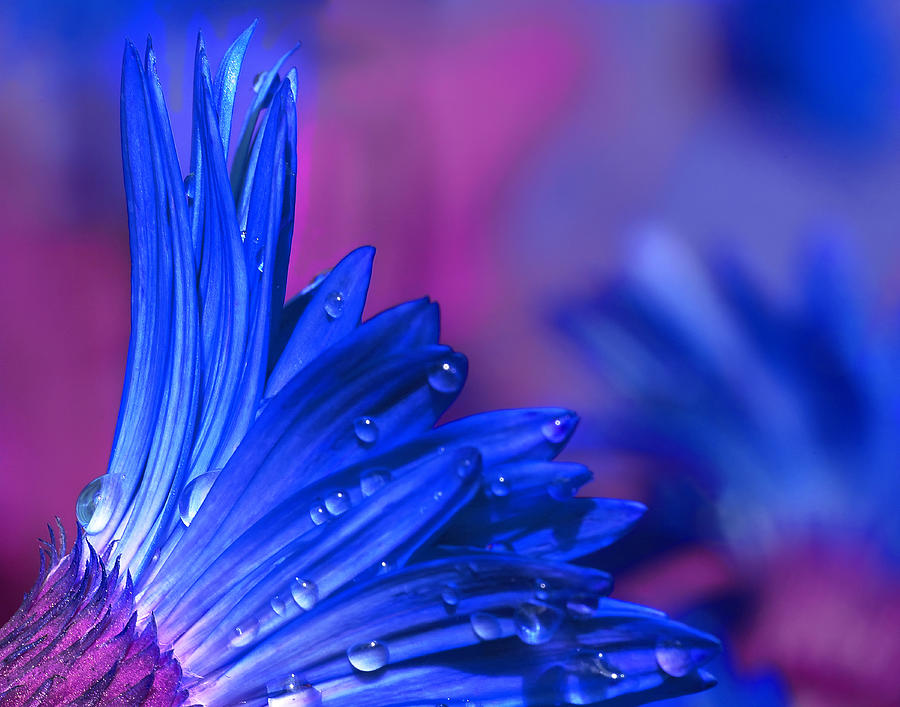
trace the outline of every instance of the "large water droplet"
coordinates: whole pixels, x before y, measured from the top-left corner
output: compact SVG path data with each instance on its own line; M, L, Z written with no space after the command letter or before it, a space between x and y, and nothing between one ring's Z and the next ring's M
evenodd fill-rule
M353 667L362 672L370 672L378 670L386 665L389 661L389 652L387 646L377 641L370 641L370 642L358 644L348 649L347 654L348 659Z
M344 295L340 292L335 291L328 294L324 303L324 309L327 316L332 320L336 319L342 315L344 309L345 301Z
M555 634L563 619L563 613L555 607L527 602L518 607L514 615L514 625L516 633L523 642L532 645L542 644L550 640Z
M320 525L326 522L331 516L323 501L319 500L311 505L309 512L311 519L315 525Z
M558 444L565 441L574 428L577 422L577 416L572 413L566 413L556 418L545 423L542 427L542 432L545 438L550 442L554 444Z
M390 481L390 472L386 469L373 469L361 475L360 480L360 488L363 496L368 497L375 493Z
M479 639L487 641L494 640L501 637L502 633L502 629L499 620L491 614L484 612L475 612L470 617L470 622L474 632Z
M433 366L428 373L428 383L435 390L442 393L449 394L458 392L462 386L464 381L464 376L457 364L452 359L448 359Z
M375 421L369 417L360 417L355 420L354 425L354 430L357 437L363 444L374 444L378 437L378 430Z
M282 684L269 687L268 707L322 707L322 697L320 692L310 684L304 682L292 673Z
M663 637L658 640L655 650L656 661L662 671L673 677L683 677L710 659L715 652L714 647L688 643L673 637Z
M318 601L319 597L319 593L317 585L310 580L306 580L296 579L292 584L291 589L291 593L294 600L297 604L301 608L307 611L312 609Z
M119 500L121 493L124 476L106 474L95 479L88 483L80 493L76 503L76 513L78 521L84 528L88 535L99 533L106 527Z
M239 648L247 646L254 641L259 632L259 623L255 620L251 620L246 623L234 629L230 642L230 646L234 648Z
M189 526L208 494L219 473L218 469L197 476L186 485L181 494L178 507L181 520L185 526Z
M326 509L334 516L340 515L347 511L351 505L350 495L345 491L340 490L333 493L326 497L325 502Z

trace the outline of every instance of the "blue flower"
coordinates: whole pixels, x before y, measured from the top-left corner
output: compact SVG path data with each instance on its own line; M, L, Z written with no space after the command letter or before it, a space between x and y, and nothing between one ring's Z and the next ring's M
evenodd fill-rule
M610 576L569 562L613 541L638 519L644 507L626 501L573 497L591 475L583 466L552 462L578 421L573 413L559 409L501 410L434 426L465 383L467 359L438 342L438 309L427 298L402 304L360 323L374 251L357 249L285 305L284 294L295 202L297 75L279 73L290 53L256 79L253 100L226 171L235 88L252 26L230 48L213 77L201 39L196 52L190 173L182 179L151 46L142 61L133 45L125 49L122 84L122 139L132 256L132 330L122 402L108 472L88 485L78 500L79 535L68 555L64 536L44 544L40 578L18 613L0 631L0 704L233 705L450 705L633 704L706 688L713 680L698 668L719 650L715 639L669 620L658 611L609 599Z

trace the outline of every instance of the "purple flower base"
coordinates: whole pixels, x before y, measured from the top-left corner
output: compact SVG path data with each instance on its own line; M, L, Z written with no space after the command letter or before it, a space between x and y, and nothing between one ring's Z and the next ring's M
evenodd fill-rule
M82 536L81 529L72 551L67 555L65 536L60 526L61 537L58 547L51 528L50 543L42 543L40 577L18 611L0 630L0 707L45 705L178 707L185 703L189 694L180 687L182 674L180 666L171 651L161 652L157 640L156 626L152 616L140 623L134 607L131 576L120 579L118 560L108 573L103 560Z

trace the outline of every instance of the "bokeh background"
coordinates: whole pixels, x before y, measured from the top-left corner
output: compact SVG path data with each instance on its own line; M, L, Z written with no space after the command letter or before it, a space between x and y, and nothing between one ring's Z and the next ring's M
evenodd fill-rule
M888 331L897 321L900 202L900 8L889 0L729 0L694 2L617 2L537 0L120 2L4 2L0 18L0 438L0 614L10 615L37 572L36 540L56 514L74 528L74 500L84 484L105 470L123 376L129 324L129 261L118 129L119 68L124 40L153 36L182 160L188 153L192 55L199 28L214 59L255 16L262 19L247 59L237 110L246 105L253 76L300 39L294 62L300 71L300 190L290 288L294 292L356 245L372 242L378 249L368 312L427 293L442 304L444 340L470 357L470 381L452 414L519 405L565 404L584 414L569 456L592 463L597 493L643 499L652 507L633 537L594 559L617 573L620 597L654 604L725 636L729 655L717 667L723 687L682 704L892 705L900 703L897 681L898 564L880 541L795 530L777 536L785 552L748 563L722 533L715 484L705 486L670 459L663 470L629 452L611 454L602 423L615 397L590 348L559 325L560 317L623 277L647 231L663 230L701 260L713 253L732 255L775 300L790 296L810 243L837 243L874 329ZM864 515L872 494L847 502ZM814 483L805 502L818 504Z

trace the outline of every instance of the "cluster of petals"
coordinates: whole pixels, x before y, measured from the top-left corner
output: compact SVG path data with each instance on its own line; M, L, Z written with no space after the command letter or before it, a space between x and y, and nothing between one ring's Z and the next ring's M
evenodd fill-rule
M287 303L284 294L295 211L297 72L280 73L291 52L255 79L253 100L232 152L230 142L234 91L252 27L235 40L213 76L201 38L196 52L190 168L182 177L151 46L143 59L131 44L125 50L122 84L122 135L132 259L132 327L123 397L108 472L87 485L78 502L79 534L71 553L53 539L42 551L46 568L20 611L0 633L0 704L424 706L471 704L483 705L634 704L702 689L714 681L700 669L719 649L715 639L670 620L662 612L610 599L610 576L574 562L617 539L640 517L644 507L633 502L575 496L592 475L579 464L554 462L578 420L563 409L527 409L490 412L435 426L465 383L465 357L439 342L438 306L426 299L407 302L362 322L374 251L358 248Z

